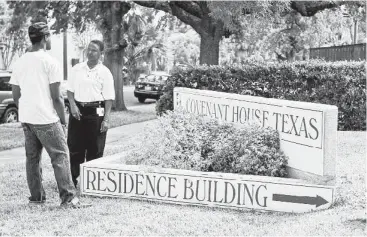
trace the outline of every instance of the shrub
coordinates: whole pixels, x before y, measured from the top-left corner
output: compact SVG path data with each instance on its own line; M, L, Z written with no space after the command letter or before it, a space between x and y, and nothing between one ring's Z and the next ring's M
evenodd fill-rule
M284 154L280 150L280 143L279 136L277 131L269 128L261 128L257 125L251 124L240 128L233 124L221 123L213 119L191 114L179 110L172 112L168 112L159 118L157 127L152 127L143 140L139 150L135 151L132 155L133 159L126 161L131 164L140 164L170 168L184 169L200 171L209 171L273 176L280 177L286 176L286 169L287 159Z
M156 108L159 115L168 110L173 110L173 87L184 87L196 89L209 90L248 95L282 99L334 105L338 106L338 130L366 130L366 68L364 62L340 62L308 61L307 62L283 63L254 63L238 66L202 66L184 71L178 71L170 77L165 88L165 93L158 102Z

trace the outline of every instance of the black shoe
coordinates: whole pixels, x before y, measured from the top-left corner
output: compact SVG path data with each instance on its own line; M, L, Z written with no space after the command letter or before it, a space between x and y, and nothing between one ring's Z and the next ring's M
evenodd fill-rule
M29 204L30 204L34 205L33 204L37 205L40 204L44 204L46 201L46 197L42 197L41 199L35 199L31 197L29 197Z

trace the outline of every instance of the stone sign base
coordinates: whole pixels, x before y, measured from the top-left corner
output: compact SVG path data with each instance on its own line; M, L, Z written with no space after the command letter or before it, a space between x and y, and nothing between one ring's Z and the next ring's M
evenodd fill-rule
M310 183L322 185L327 185L334 186L336 181L335 178L335 176L323 176L307 172L294 168L287 166L286 171L287 169L288 177L295 179L299 179L310 182Z
M274 211L302 213L330 208L335 199L335 187L315 184L304 180L247 175L210 172L202 172L174 169L168 169L146 166L127 165L123 164L124 154L118 154L113 156L101 158L81 165L81 194L97 196L103 196L158 201L168 203L240 209L250 209L264 211Z

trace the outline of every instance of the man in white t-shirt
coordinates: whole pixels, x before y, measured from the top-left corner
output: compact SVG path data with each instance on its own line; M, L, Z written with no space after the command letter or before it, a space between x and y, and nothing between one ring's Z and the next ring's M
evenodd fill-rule
M46 202L46 195L42 183L41 155L44 146L50 157L58 187L62 207L83 207L91 205L81 204L76 196L76 190L72 181L69 163L69 153L67 145L65 133L66 123L63 98L60 92L60 83L62 80L62 72L56 60L45 52L51 48L50 33L47 24L41 22L30 25L28 33L33 47L17 61L14 66L10 82L12 86L13 97L19 109L19 120L22 124L25 136L26 164L27 181L30 192L29 203L34 204L40 204Z

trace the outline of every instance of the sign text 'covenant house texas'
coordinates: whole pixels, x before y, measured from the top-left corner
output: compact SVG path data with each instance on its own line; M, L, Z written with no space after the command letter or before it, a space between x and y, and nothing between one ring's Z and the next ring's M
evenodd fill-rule
M285 134L288 134L291 139L288 140L299 140L302 144L312 146L321 146L321 123L323 122L322 113L319 111L304 112L301 110L295 113L289 109L285 109L280 106L272 105L268 104L259 108L256 103L250 103L246 106L242 106L237 103L230 103L226 104L227 100L215 101L209 101L202 98L187 98L183 106L185 111L200 115L206 115L223 121L242 124L246 124L248 122L257 122L263 127L271 127Z

